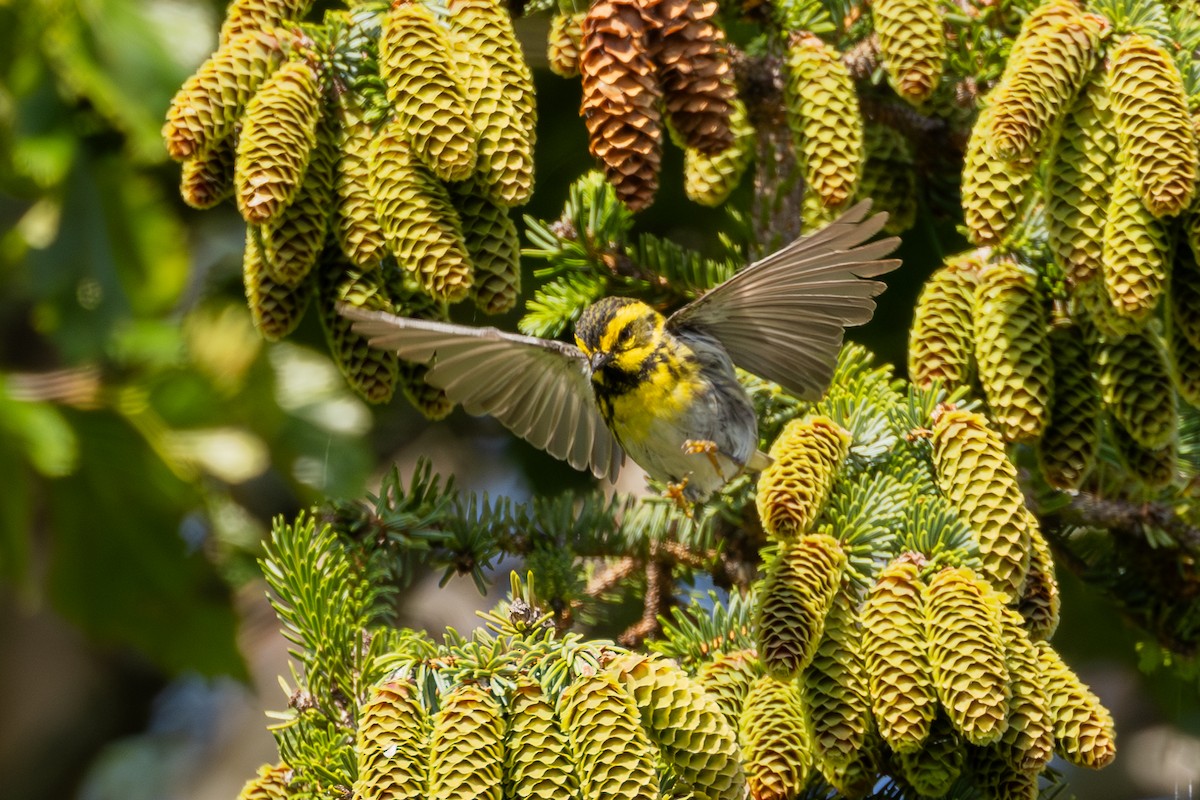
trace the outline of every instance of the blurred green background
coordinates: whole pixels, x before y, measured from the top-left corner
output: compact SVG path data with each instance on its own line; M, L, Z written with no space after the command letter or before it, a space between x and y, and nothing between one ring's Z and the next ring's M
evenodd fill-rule
M360 497L393 462L404 471L422 454L464 485L519 497L584 481L486 421L456 415L430 427L401 401L371 409L348 390L327 356L321 333L312 315L290 340L268 346L252 328L241 289L242 222L231 207L198 213L178 200L178 165L168 162L158 133L167 104L178 85L212 49L224 3L212 0L0 0L0 709L0 796L13 800L52 798L233 798L258 764L275 758L262 710L285 703L274 676L287 673L286 652L257 577L256 554L273 515L291 513L325 497ZM1195 683L1137 672L1136 637L1110 608L1068 579L1063 626L1055 643L1117 714L1121 750L1116 767L1074 784L1080 798L1191 797L1200 786L1200 712ZM539 188L526 214L556 217L572 180L589 167L576 85L539 69ZM901 365L908 321L919 284L941 259L938 242L954 236L925 222L905 236L905 268L891 283L875 323L856 336ZM723 216L682 199L679 153L668 150L660 199L639 224L695 247L712 247ZM419 581L408 599L413 625L471 627L471 608L485 605L467 580L442 591ZM519 30L532 63L544 62L545 16L524 21Z

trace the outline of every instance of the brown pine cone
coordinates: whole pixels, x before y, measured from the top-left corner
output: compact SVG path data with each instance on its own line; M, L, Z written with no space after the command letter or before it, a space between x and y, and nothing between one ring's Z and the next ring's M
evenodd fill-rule
M719 7L716 0L649 0L646 11L659 22L661 32L653 56L659 67L666 108L672 124L687 146L708 156L730 147L734 139L730 123L731 108L736 92L724 31L712 21Z
M657 189L662 143L662 122L658 107L662 94L656 78L651 51L657 23L645 14L639 0L599 0L584 17L580 67L583 97L581 109L589 134L589 151L604 164L606 179L612 184L619 198L635 212L650 205Z

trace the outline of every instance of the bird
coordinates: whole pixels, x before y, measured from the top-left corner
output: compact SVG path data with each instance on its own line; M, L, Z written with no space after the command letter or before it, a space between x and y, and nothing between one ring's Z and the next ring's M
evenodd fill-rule
M885 284L873 279L900 266L898 259L884 259L900 242L896 237L869 241L885 225L887 213L870 214L869 199L852 206L828 225L747 266L668 316L633 297L605 297L585 308L574 327L574 344L480 327L417 319L344 305L338 308L372 347L393 351L402 359L428 365L425 380L474 415L489 415L539 449L599 478L615 480L627 455L682 502L702 503L743 472L765 469L771 459L758 449L758 425L752 401L736 377L735 366L773 382L798 399L819 399L830 383L846 327L868 323Z

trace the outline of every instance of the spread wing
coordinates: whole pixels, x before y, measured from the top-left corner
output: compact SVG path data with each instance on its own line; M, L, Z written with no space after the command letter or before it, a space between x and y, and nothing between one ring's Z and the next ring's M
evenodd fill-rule
M435 321L418 320L341 305L338 312L353 321L352 330L368 339L371 346L396 352L401 358L430 365L424 379L472 414L493 416L513 433L578 469L589 470L597 477L615 479L625 456L597 410L583 352L570 344L502 332L494 328L476 328Z
M715 335L739 367L777 383L796 396L805 399L817 399L829 385L846 327L868 323L876 307L873 298L886 288L882 282L868 280L898 267L899 260L879 260L899 244L895 237L864 244L884 226L888 214L882 213L867 217L871 202L866 199L845 212L834 222L751 265L671 316L667 324L671 329L694 329Z

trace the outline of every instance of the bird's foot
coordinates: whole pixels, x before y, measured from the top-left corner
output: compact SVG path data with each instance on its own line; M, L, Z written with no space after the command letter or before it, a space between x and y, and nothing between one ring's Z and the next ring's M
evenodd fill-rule
M664 491L663 496L674 501L677 507L690 519L693 517L693 510L691 501L686 496L685 491L689 482L690 476L685 476L678 482L668 482Z
M719 453L718 445L714 442L710 440L688 439L684 441L682 448L686 454L703 454L707 456L715 471L722 481L728 481L721 467L717 457Z

